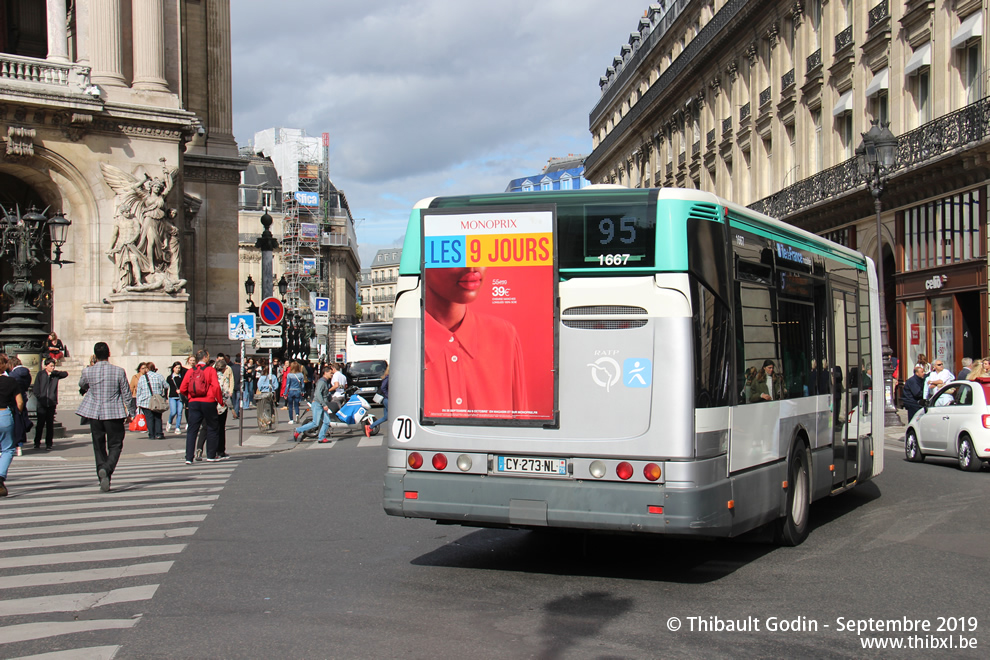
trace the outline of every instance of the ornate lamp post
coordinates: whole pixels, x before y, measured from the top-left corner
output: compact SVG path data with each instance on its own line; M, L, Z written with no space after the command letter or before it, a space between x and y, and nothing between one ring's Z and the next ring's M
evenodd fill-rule
M285 296L288 290L288 282L283 274L280 279L277 285L280 296L284 303Z
M250 273L244 283L245 292L248 297L246 302L248 303L247 311L256 315L258 314L259 309L252 299L256 286L256 284Z
M876 214L877 251L876 260L878 278L883 369L885 426L899 426L903 425L896 413L893 400L892 366L891 361L892 352L889 341L889 331L887 323L882 245L881 198L890 175L897 163L897 139L889 129L889 122L873 121L870 130L863 134L862 142L856 150L857 164L860 175L873 195Z
M37 306L37 301L46 291L45 287L30 280L33 266L45 262L60 266L71 262L62 260L61 249L67 239L67 232L71 222L61 213L56 213L49 219L32 207L22 215L18 207L12 214L0 206L0 255L9 259L13 267L13 280L3 285L3 290L14 302L4 314L3 328L0 332L0 343L7 354L20 354L37 357L44 347L49 332L39 318L41 312ZM45 250L45 239L50 241L55 253L52 257Z
M273 287L273 251L278 248L278 242L271 233L270 228L273 223L273 218L266 212L261 216L260 221L263 226L263 230L262 234L256 241L255 247L261 251L262 258L261 259L262 275L261 284L261 294L262 298L267 298L272 295Z

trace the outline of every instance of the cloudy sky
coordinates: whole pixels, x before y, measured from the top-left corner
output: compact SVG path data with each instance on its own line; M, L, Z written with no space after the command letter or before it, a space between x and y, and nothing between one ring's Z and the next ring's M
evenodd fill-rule
M549 157L591 152L588 115L599 96L598 80L650 4L644 0L391 0L376 3L363 0L234 0L231 4L235 135L240 145L247 145L257 131L272 127L302 128L310 135L331 134L330 175L335 184L345 192L356 221L363 265L378 248L400 244L412 204L433 195L504 191L509 180L541 171Z

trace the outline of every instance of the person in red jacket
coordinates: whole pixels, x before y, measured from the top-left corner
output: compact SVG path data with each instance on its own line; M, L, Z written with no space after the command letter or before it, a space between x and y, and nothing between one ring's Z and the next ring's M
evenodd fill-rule
M188 466L193 464L196 441L201 424L205 423L207 432L206 450L208 463L226 459L227 455L217 456L217 449L219 434L218 406L223 405L223 398L216 370L207 366L210 356L208 351L201 349L196 354L197 365L187 372L180 386L180 393L188 399L185 462Z

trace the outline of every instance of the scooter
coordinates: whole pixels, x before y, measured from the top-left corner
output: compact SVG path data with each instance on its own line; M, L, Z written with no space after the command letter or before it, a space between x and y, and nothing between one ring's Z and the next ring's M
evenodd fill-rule
M364 433L364 427L375 422L375 417L370 412L371 406L367 400L357 394L357 387L352 386L345 389L345 393L350 397L334 414L333 408L336 404L331 404L331 419L328 429L328 436L334 432L352 431ZM303 415L300 420L300 426L307 424L312 420L313 413L311 407ZM319 427L315 427L301 434L306 438L316 438L319 432ZM371 435L379 434L379 428L371 429Z

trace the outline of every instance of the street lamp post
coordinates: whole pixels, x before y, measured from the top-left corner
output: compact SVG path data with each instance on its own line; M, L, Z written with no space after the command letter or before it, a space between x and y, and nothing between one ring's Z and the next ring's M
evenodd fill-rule
M32 207L23 215L17 207L12 214L0 206L0 255L9 259L13 267L13 280L3 285L3 291L14 301L4 315L3 328L0 332L0 343L6 353L24 355L28 359L22 358L26 363L38 357L45 345L48 333L40 319L41 312L36 303L46 291L44 285L31 281L31 271L34 266L43 262L60 266L73 262L62 260L61 249L67 239L67 232L71 222L61 213L55 213L50 219ZM45 249L46 238L54 250L54 256L50 256Z
M258 314L259 309L252 299L256 286L256 284L250 273L244 283L245 292L248 297L246 302L248 306L247 311L256 315Z
M885 426L903 426L896 412L893 399L893 369L891 361L892 351L890 345L886 309L882 243L881 199L891 172L895 168L897 159L897 139L889 129L889 122L873 121L870 130L863 134L862 142L856 150L857 164L860 176L865 182L874 198L876 217L877 251L876 262L878 276L880 327L882 347Z

